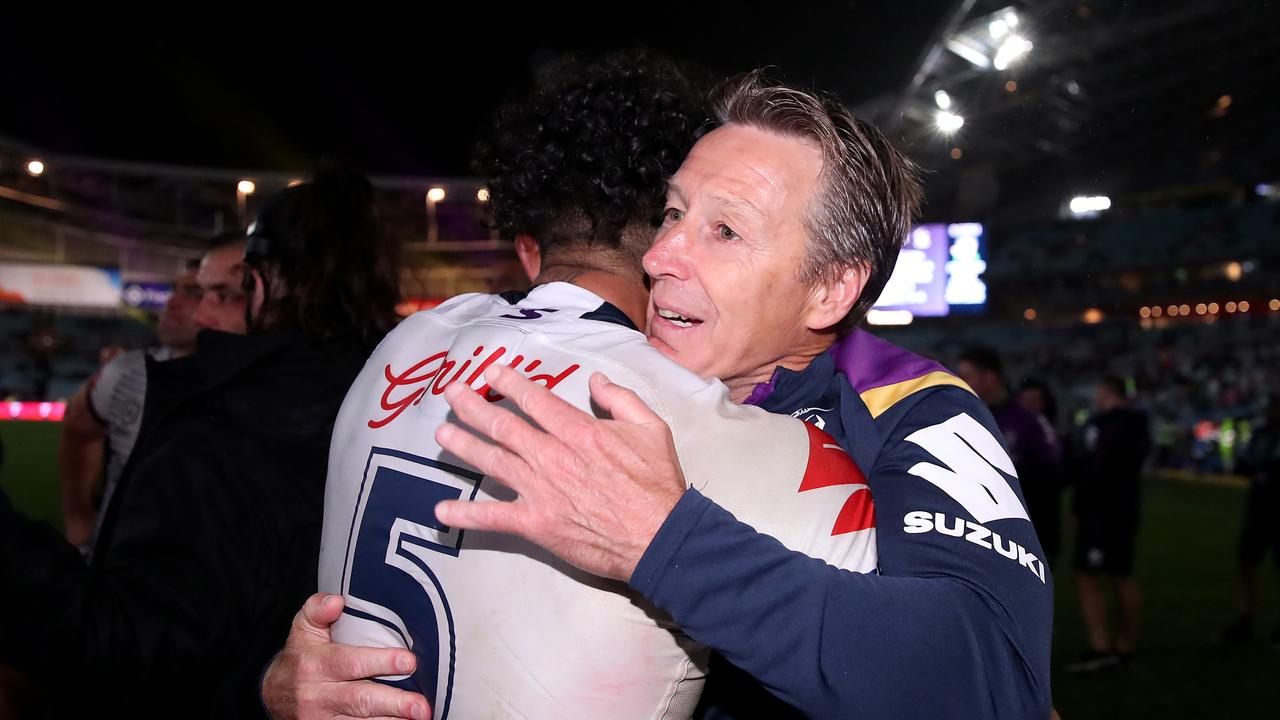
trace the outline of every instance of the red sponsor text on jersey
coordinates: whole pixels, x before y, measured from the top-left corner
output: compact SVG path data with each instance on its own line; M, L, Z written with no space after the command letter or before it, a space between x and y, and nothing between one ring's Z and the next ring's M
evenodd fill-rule
M448 351L437 352L400 372L395 372L389 363L384 368L384 376L388 384L380 399L381 408L388 413L385 417L368 420L370 429L378 429L390 423L408 408L419 403L428 391L433 395L440 395L448 385L462 377L471 367L474 360L478 360L486 350L482 344L473 350L470 357L458 366L458 361L448 357ZM527 358L521 354L515 354L506 365L527 375L531 381L542 383L551 390L581 367L577 364L572 364L556 375L545 373L531 375L543 364L540 359L528 358L529 362L520 368ZM473 385L491 365L503 359L507 352L506 347L497 347L484 357L464 381L467 386ZM501 401L504 396L496 393L486 384L475 391L490 402Z
M801 492L839 485L857 485L839 513L831 532L832 536L868 529L875 527L873 500L864 474L847 452L843 450L831 435L806 422L805 426L809 439L809 457L804 477L797 491Z

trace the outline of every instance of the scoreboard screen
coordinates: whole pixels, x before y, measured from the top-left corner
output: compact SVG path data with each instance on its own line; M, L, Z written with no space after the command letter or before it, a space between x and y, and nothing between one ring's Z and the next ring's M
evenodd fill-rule
M978 312L986 305L987 289L982 277L986 269L986 251L983 225L979 223L923 224L914 228L900 252L893 274L874 306L876 310L913 316L932 317L945 316L953 312Z

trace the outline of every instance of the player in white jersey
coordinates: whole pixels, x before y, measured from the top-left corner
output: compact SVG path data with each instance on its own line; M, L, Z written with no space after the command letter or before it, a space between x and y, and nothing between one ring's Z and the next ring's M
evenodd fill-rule
M583 287L557 282L539 286L517 303L492 295L466 295L408 319L385 339L353 385L337 421L330 460L320 572L321 590L345 595L347 611L334 627L334 639L348 644L411 647L418 658L418 669L402 686L424 692L435 708L435 717L688 718L701 690L707 655L624 585L587 575L517 537L449 530L434 520L434 503L445 498L510 499L511 492L440 451L432 436L449 412L443 388L460 381L494 402L503 401L484 386L483 371L493 363L514 367L586 411L591 408L587 380L597 370L636 392L670 424L688 483L761 530L795 549L851 571L870 571L875 565L874 529L830 535L840 505L822 492L799 492L802 486L823 485L821 477L853 474L848 458L829 436L801 421L730 403L724 384L701 380L653 349L622 312ZM872 510L868 496L864 505L868 525Z

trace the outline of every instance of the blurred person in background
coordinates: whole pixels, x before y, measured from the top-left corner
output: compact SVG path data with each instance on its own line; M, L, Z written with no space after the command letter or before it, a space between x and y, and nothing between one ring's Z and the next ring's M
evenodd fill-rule
M207 248L195 278L202 296L193 318L200 328L216 330L227 333L242 334L246 333L246 290L242 285L245 267L245 234L238 231L217 236Z
M147 377L147 357L162 361L184 357L194 350L198 329L194 316L201 301L201 291L196 281L198 263L194 263L174 281L172 294L161 312L156 329L158 346L126 352L116 351L106 359L99 371L69 399L62 424L58 454L58 475L65 532L68 541L90 553L101 509L106 507L134 444L141 424ZM100 501L95 505L95 495L100 478L102 482Z
M1222 631L1221 640L1230 643L1245 643L1253 638L1255 619L1258 613L1258 571L1268 551L1272 552L1272 559L1280 569L1280 393L1272 393L1268 399L1265 423L1255 431L1239 460L1237 471L1251 478L1243 514L1238 553L1240 614L1232 625ZM1267 640L1272 645L1280 648L1280 621Z
M1089 640L1089 649L1066 669L1070 672L1091 672L1128 664L1135 650L1140 616L1140 590L1133 575L1136 538L1140 519L1142 470L1151 447L1148 415L1132 403L1124 379L1108 374L1095 387L1094 412L1084 428L1073 509L1077 525L1076 548L1076 582ZM1109 626L1107 601L1103 591L1102 576L1109 577L1119 608L1119 624L1113 636Z
M1058 405L1056 397L1048 383L1038 378L1026 378L1019 387L1017 399L1019 404L1034 414L1045 418L1050 428L1054 428L1056 433L1058 418ZM1059 442L1060 448L1063 443Z
M102 525L91 565L50 527L19 515L0 491L0 658L44 687L47 715L62 717L80 713L116 717L183 717L246 717L261 713L257 692L258 674L285 637L293 613L314 589L330 433L341 401L370 351L394 324L399 280L396 247L380 232L369 181L348 171L331 170L268 199L250 230L244 257L245 335L208 330L200 333L192 356L150 366L143 427Z
M973 346L962 352L957 362L957 373L987 405L1001 431L1020 480L1029 515L1041 543L1046 562L1052 567L1060 549L1060 531L1061 447L1055 432L1044 416L1029 410L1013 398L1004 377L1003 362L998 352L989 346Z

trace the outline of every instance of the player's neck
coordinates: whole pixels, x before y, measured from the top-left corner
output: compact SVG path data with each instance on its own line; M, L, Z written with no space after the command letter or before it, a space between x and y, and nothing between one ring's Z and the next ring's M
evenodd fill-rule
M648 294L641 277L634 273L624 273L613 269L567 264L558 264L543 267L535 280L535 284L544 284L552 282L567 282L588 290L621 310L639 328L644 327Z

